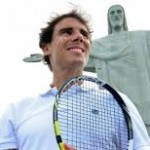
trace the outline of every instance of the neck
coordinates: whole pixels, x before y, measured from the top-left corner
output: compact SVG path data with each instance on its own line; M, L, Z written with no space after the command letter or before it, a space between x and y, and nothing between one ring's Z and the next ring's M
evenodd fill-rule
M51 86L54 87L54 86L59 90L64 83L69 79L73 77L79 76L83 74L83 73L80 69L80 71L75 70L77 71L73 70L74 71L70 70L67 70L69 71L62 70L64 71L59 72L61 71L57 72L53 71L53 80Z
M117 26L113 28L112 29L112 35L114 33L118 33L124 31L124 30L123 26Z

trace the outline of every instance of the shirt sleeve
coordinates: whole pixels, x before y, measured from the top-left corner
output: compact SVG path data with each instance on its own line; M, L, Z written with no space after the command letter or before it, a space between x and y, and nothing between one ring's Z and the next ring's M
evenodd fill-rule
M13 113L11 109L11 107L9 107L1 117L0 115L0 150L16 148L17 150L17 143L15 131L14 124Z
M131 118L133 126L133 138L134 136L133 143L133 150L146 150L150 149L150 139L144 123L138 111L134 105L129 98L125 95L121 93L120 94L121 96L125 102L128 108Z

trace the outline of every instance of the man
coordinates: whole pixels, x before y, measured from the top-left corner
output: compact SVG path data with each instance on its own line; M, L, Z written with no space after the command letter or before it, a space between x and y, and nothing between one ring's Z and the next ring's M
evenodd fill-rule
M150 91L150 35L150 31L128 31L127 23L126 21L125 12L122 6L118 5L114 5L109 8L108 13L108 33L109 35L102 38L97 39L93 40L92 45L92 49L88 63L85 68L86 72L87 71L97 72L98 77L104 80L120 91L126 94L133 102L135 104L141 115L147 128L149 134L150 136Z
M87 62L89 57L91 42L91 31L89 27L88 22L83 18L81 14L76 11L71 11L71 12L58 16L50 21L47 26L41 30L40 36L40 40L39 44L44 54L45 61L48 65L49 69L52 71L53 75L52 83L51 83L49 91L41 95L36 98L28 99L23 100L15 104L10 105L5 114L1 117L0 122L0 150L17 150L49 150L47 149L57 150L59 149L56 143L56 140L54 135L54 131L52 117L52 113L55 96L57 92L65 81L71 77L78 76L83 74L83 69ZM146 148L150 147L150 142L143 123L138 113L131 103L129 110L130 109L133 121L135 139L134 137L134 149ZM76 150L67 145L65 145L66 150ZM141 130L137 131L138 125Z
M3 116L0 121L0 150L8 149L9 150L15 149L22 150L46 150L50 149L54 150L58 149L58 148L54 134L53 122L51 117L53 104L55 95L57 91L68 78L79 75L82 75L83 69L86 63L89 56L90 49L91 43L91 31L87 21L80 13L75 10L71 11L71 12L58 16L49 22L48 23L47 27L42 29L40 35L40 41L39 43L40 47L43 51L45 59L50 69L53 73L53 78L50 89L49 91L35 99L26 99L16 104L11 105ZM67 145L66 144L66 149L70 150L74 150Z

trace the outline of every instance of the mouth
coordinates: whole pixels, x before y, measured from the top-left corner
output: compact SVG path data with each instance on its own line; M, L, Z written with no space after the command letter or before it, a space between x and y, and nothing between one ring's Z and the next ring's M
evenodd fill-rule
M68 51L80 53L85 52L85 50L83 48L79 47L71 47L67 48Z
M121 19L119 17L115 17L114 20L115 21L117 21Z

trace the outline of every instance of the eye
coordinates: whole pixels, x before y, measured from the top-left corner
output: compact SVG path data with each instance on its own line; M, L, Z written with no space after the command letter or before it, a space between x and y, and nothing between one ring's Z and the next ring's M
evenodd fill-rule
M110 14L112 15L116 12L113 11L111 11Z
M63 29L61 32L61 34L65 34L70 35L73 33L72 29L68 28L69 29Z
M89 39L90 37L90 33L84 30L81 30L80 32L85 38Z
M121 10L117 10L117 13L120 14L123 12Z

